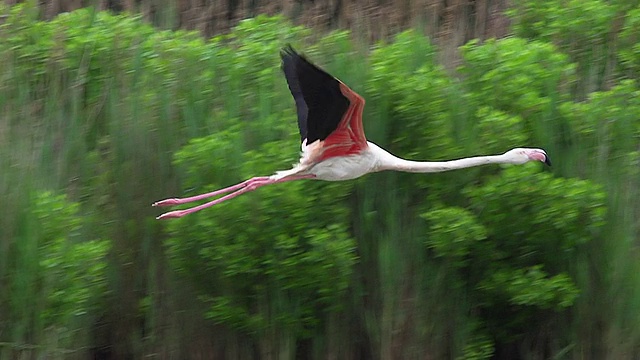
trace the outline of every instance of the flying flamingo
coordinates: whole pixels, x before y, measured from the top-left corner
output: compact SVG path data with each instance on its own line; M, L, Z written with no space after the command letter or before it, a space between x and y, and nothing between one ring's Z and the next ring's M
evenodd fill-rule
M322 70L297 53L292 47L288 46L281 51L282 67L291 93L295 101L302 144L301 159L290 170L280 171L271 176L255 177L238 184L212 192L186 198L172 198L156 202L152 206L169 206L187 203L220 195L227 194L213 201L190 208L168 212L157 217L157 219L177 218L204 209L266 185L304 179L314 179L330 181L338 181L354 179L369 173L390 170L418 173L432 173L496 163L509 164L522 164L532 161L539 161L551 165L545 150L533 148L515 148L501 155L481 156L438 162L428 162L412 161L396 157L378 146L366 140L362 124L362 113L365 100L341 81Z

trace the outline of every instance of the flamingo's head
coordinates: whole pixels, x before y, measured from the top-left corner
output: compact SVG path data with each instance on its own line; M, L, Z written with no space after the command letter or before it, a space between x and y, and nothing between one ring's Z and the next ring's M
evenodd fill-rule
M523 164L530 161L539 161L551 166L551 162L548 156L544 150L535 148L516 148L508 151L503 155L508 163L517 164Z

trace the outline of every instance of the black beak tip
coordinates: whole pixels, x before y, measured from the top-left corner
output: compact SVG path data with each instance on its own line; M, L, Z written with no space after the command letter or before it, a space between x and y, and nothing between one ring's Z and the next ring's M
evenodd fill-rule
M551 162L549 157L545 155L545 159L544 163L549 166L551 166Z

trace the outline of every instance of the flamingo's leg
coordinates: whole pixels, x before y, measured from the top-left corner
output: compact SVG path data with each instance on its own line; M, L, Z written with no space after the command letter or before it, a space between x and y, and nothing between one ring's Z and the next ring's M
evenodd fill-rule
M266 185L290 181L297 180L314 178L316 176L312 174L307 174L303 175L295 175L279 179L275 179L271 177L265 177L253 178L232 187L238 190L210 202L186 209L173 211L165 213L155 219L179 218L197 211L207 208L238 196L245 193ZM222 190L228 190L225 192L229 192L228 188ZM244 187L238 186L244 184Z
M172 198L159 201L152 204L153 207L160 206L170 206L182 204L200 200L235 191L245 187L256 181L260 181L269 179L269 177L254 177L238 184L221 189L211 192L207 193L186 198Z

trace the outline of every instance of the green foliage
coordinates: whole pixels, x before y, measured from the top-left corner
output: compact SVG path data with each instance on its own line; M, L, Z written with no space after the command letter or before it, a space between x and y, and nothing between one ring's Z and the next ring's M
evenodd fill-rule
M544 321L548 309L560 311L574 305L580 291L569 265L576 260L576 255L585 244L601 237L606 217L605 194L599 186L584 180L554 178L549 174L534 172L530 166L509 168L481 186L467 186L463 191L469 201L469 208L447 207L430 210L421 216L430 224L425 244L436 256L445 259L444 265L456 269L455 278L470 273L463 280L482 313L490 315L482 319L484 326L496 333L498 341L509 341L526 332L526 325ZM508 314L518 314L506 322L495 320Z
M264 46L268 46L262 50L265 50L273 46L276 53L280 50L275 45L279 44L281 45L295 40L310 35L310 30L299 26L293 26L282 16L272 16L258 15L256 17L244 20L237 26L235 27L233 32L223 37L234 40L240 47L245 46L253 48L259 45ZM264 56L270 56L269 59L272 58L272 52L264 51ZM259 58L252 61L264 60L264 58Z
M514 8L509 11L509 15L516 21L513 28L517 35L527 38L543 39L548 41L559 40L563 46L572 46L578 51L585 50L590 46L600 45L605 43L610 35L609 30L616 15L617 7L615 3L599 0L589 0L585 1L573 0L562 2L555 0L545 0L541 1L519 1Z
M601 170L612 162L621 163L620 169L627 169L618 175L636 175L636 168L632 165L637 157L637 150L640 143L640 87L637 81L629 80L623 80L608 91L596 92L590 94L587 101L578 103L564 103L561 109L571 127L573 136L585 146L583 157L591 160L593 169Z
M463 351L463 355L457 358L457 360L480 360L491 359L495 351L493 342L489 336L482 334L474 336L468 344L464 346Z
M515 34L520 37L552 42L576 64L578 76L577 86L572 90L582 98L592 91L607 89L616 79L616 69L620 68L627 71L627 75L637 79L638 74L633 55L638 53L637 22L638 15L637 2L629 1L578 0L564 1L553 0L535 1L518 1L508 13L514 23L513 29Z
M495 272L488 278L479 283L478 290L482 291L489 300L493 302L493 306L503 306L500 300L504 300L511 305L519 305L534 306L541 309L551 308L558 310L572 306L579 292L574 282L565 272L551 277L543 270L540 264L526 268L520 269L501 269Z
M417 32L412 30L408 30L397 35L392 43L389 44L379 43L370 56L370 60L372 69L372 76L368 83L367 91L371 93L373 98L384 98L391 95L392 100L401 101L402 97L394 94L394 90L402 86L407 77L411 76L419 69L423 67L434 68L435 64L436 49L427 38ZM381 96L386 93L387 96Z
M487 248L489 258L496 260L506 259L521 265L533 265L544 262L554 269L562 269L577 247L600 235L605 221L606 197L600 186L584 180L556 178L547 173L534 173L530 166L506 169L501 176L493 179L480 187L467 187L462 191L469 197L470 205L480 222L486 226L488 236L496 242L495 249Z
M513 148L520 146L527 143L528 138L524 121L522 117L517 115L510 115L509 113L495 109L489 106L481 106L477 111L475 115L479 121L476 126L477 134L477 142L489 153L497 153L504 152L504 149Z
M55 195L49 192L44 192L37 195L33 207L33 213L38 219L40 238L38 252L41 280L43 289L45 293L46 302L40 315L46 327L54 326L59 327L70 322L73 317L94 313L100 309L102 298L106 291L106 271L107 263L104 259L110 248L110 241L103 240L77 241L81 231L82 219L79 213L79 204L70 202L60 195Z
M557 51L552 44L536 40L530 41L520 38L507 38L498 40L489 40L482 44L472 41L461 48L464 64L459 70L465 77L465 83L478 102L509 113L520 115L530 123L534 121L543 121L556 101L566 99L566 85L572 80L573 66L566 55Z
M455 145L451 136L452 128L450 120L450 110L447 103L451 81L442 68L435 63L435 49L425 37L414 31L407 31L397 35L395 41L389 44L379 44L371 55L371 76L367 82L367 91L372 101L381 103L375 105L391 119L389 128L385 129L392 146L392 151L398 151L409 157L425 157L427 152L437 153L443 156L452 156L451 150Z
M436 257L443 257L455 267L464 267L468 262L468 257L474 249L483 246L481 241L486 239L486 231L484 227L478 223L474 215L462 208L454 207L447 207L447 208L432 210L421 216L430 223L429 234L425 242L428 247L433 249Z
M464 64L458 69L464 78L463 86L469 93L469 105L473 112L471 117L475 126L471 125L473 132L468 132L466 138L461 140L478 138L478 148L499 152L507 150L510 145L517 147L523 144L544 148L556 156L567 142L566 121L559 109L563 102L570 100L571 89L575 81L575 65L571 63L567 55L559 51L553 44L539 40L530 40L515 37L496 40L492 39L482 43L473 40L460 48ZM501 146L494 144L497 140Z
M462 48L462 65L457 74L448 73L437 63L438 49L418 31L407 31L367 52L349 33L339 31L323 36L274 16L244 20L233 32L206 41L194 32L159 31L132 16L82 9L42 23L33 5L14 6L0 28L0 185L3 194L0 223L0 282L12 291L0 292L0 357L50 357L58 347L89 349L89 335L103 330L115 335L106 346L118 359L152 354L185 357L195 348L233 358L269 357L415 357L485 359L494 357L547 358L555 357L622 358L637 353L639 304L637 252L639 115L637 9L630 2L518 2L512 13L517 37L469 43ZM364 124L368 137L399 156L432 160L502 152L515 146L544 146L554 161L553 172L540 172L540 163L517 167L492 166L432 175L381 173L343 184L302 181L268 186L182 219L159 224L149 203L160 198L217 189L254 176L269 175L298 161L299 144L293 102L279 67L278 50L288 42L367 98ZM29 354L11 350L30 343L46 343ZM113 295L111 307L102 301L107 290Z
M630 72L631 77L637 80L640 79L640 41L638 40L640 37L640 7L636 7L635 9L631 10L626 14L623 27L620 36L621 48L617 53L621 64L624 69Z
M21 348L24 354L57 357L75 347L86 346L92 342L88 330L97 318L103 314L107 289L106 273L108 264L105 258L110 249L110 242L105 240L85 240L85 217L81 214L79 204L48 191L36 191L27 198L28 207L20 210L19 226L14 229L13 236L20 241L10 244L2 243L10 261L2 263L2 281L7 290L0 299L0 311L6 316L1 324L3 357L18 353ZM4 349L16 348L15 353Z

